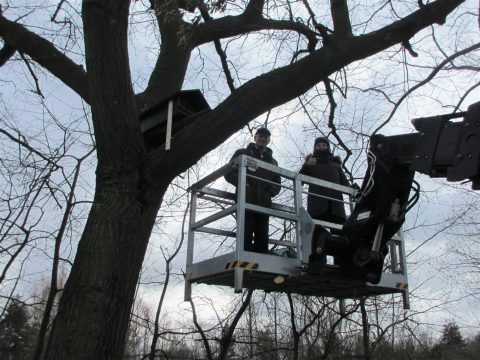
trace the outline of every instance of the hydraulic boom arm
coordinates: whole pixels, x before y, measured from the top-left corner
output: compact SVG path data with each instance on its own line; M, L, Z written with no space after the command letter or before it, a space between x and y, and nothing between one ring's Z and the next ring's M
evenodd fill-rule
M387 243L400 228L404 221L406 212L413 206L418 197L418 186L413 187L416 192L410 197L415 172L420 172L433 177L441 177L451 181L472 180L472 188L476 190L480 189L480 102L471 105L465 113L416 119L412 121L417 133L393 136L373 135L370 141L367 175L364 179L355 208L343 227L340 237L333 237L325 242L325 253L334 255L338 259L341 269L354 276L375 284L380 281L384 258L388 251ZM461 121L453 120L462 117Z

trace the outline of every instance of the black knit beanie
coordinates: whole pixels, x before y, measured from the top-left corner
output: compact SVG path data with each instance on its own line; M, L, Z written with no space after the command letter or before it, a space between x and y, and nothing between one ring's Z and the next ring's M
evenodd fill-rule
M316 144L321 142L327 145L327 148L330 153L330 144L327 138L323 137L318 137L315 139L314 146L314 152L315 150Z

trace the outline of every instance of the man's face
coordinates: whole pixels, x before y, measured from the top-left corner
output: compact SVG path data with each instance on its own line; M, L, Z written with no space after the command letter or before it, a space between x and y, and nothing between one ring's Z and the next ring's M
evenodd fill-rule
M328 145L326 143L322 142L318 142L315 146L315 149L318 151L323 151L328 149Z
M270 140L270 135L269 135L265 133L257 133L254 137L255 144L260 148L264 148L269 144Z

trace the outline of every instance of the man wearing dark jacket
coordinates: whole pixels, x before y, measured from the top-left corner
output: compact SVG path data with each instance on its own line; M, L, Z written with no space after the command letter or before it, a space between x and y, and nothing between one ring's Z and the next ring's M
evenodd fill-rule
M245 214L244 245L244 250L262 253L268 253L269 216L247 210ZM247 155L274 165L278 165L277 161L272 157L272 150L266 146L270 143L271 133L267 128L262 127L256 130L254 138L254 143L250 143L247 147L237 150L232 157L231 161L241 155ZM271 198L277 195L280 190L280 186L251 178L247 176L246 193L246 202L264 207L270 207L272 202ZM248 170L247 174L249 174L280 185L281 179L279 175L262 168L259 168L254 171ZM238 175L237 171L233 171L224 176L226 181L237 187Z
M313 154L307 155L306 160L299 172L303 174L334 183L346 186L350 185L341 166L341 161L339 157L333 155L330 150L330 143L325 137L319 137L315 139ZM312 218L325 221L337 223L343 223L346 219L342 193L331 189L311 184L309 187L309 194L307 198L307 210ZM312 254L316 254L317 245L319 241L319 237L326 234L326 230L317 226L314 231L312 248ZM316 196L321 195L322 197Z

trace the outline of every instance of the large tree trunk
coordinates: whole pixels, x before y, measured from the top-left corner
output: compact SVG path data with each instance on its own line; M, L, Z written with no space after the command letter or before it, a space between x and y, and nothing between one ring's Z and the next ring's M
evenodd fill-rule
M140 180L133 173L129 184L114 182L108 185L104 179L98 183L97 193L80 243L72 270L61 299L60 305L47 348L47 359L118 359L122 357L130 312L138 278L148 241L158 208L158 201L145 202L141 194L144 190L139 185Z
M150 175L147 152L138 122L138 116L129 71L127 47L127 35L129 0L91 1L85 0L83 4L83 14L85 33L86 57L90 99L98 156L96 192L85 230L81 238L71 273L61 298L58 313L53 326L45 354L45 359L120 359L123 353L130 312L141 267L151 231L164 193L171 178L167 173L162 178L169 179L161 183Z

